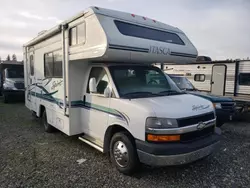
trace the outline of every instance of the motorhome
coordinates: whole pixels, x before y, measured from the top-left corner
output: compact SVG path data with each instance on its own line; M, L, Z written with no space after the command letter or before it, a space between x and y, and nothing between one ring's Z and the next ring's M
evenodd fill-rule
M211 154L219 143L220 137L220 129L215 126L216 119L214 108L211 102L201 98L181 92L170 78L166 76L159 68L150 65L155 62L169 63L167 62L186 63L194 61L197 55L197 50L183 32L177 28L142 16L96 7L91 7L85 11L38 36L24 45L26 100L25 104L37 117L41 118L45 131L50 132L57 129L68 135L80 135L79 139L103 153L109 153L112 162L120 172L127 174L134 172L140 162L155 166L179 165L195 161Z
M237 108L244 112L249 111L250 105L250 60L224 60L222 61L208 61L192 63L184 64L172 64L164 65L163 69L165 73L171 74L182 75L188 78L192 83L198 90L210 93L214 95L221 96L231 97L235 100L237 104Z
M1 96L2 94L4 103L7 103L15 100L18 99L24 100L25 91L24 84L24 66L22 62L14 61L3 61L1 62L0 63L0 94Z

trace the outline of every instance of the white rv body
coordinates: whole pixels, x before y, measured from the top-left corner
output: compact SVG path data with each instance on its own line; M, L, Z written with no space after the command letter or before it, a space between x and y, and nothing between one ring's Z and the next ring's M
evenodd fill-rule
M148 117L179 119L194 117L206 117L202 128L213 128L215 124L214 106L208 101L191 95L175 95L130 99L122 97L112 74L111 76L111 67L127 66L132 68L138 66L151 69L150 63L159 62L165 63L169 62L184 63L194 62L198 52L182 31L174 27L140 16L95 7L91 7L86 11L42 34L26 44L24 48L25 79L26 93L26 106L40 118L45 111L47 123L70 136L80 134L84 135L80 139L103 152L109 151L109 143L114 132L120 130L126 131L137 141L146 142L146 131L145 123ZM162 160L159 165L187 163L210 154L217 143L216 138L213 142L192 152L192 157L188 160L182 158L188 155L181 155L168 161ZM165 32L173 36L173 40L164 41L160 38L155 38L149 35L143 36L133 36L129 32L138 29L148 29L152 32ZM198 130L196 120L193 125L171 129L169 133L176 134L187 133ZM101 81L108 84L102 94L90 91L90 81L98 85ZM104 71L106 80L92 79L91 74L96 75L99 70ZM137 148L140 161L145 162L145 153ZM112 96L106 95L107 89L111 89ZM150 129L151 132L160 132L162 130ZM124 30L123 26L128 26L130 31ZM119 30L116 23L121 24ZM170 129L164 129L165 133ZM152 157L149 153L146 157ZM198 153L195 157L193 152Z

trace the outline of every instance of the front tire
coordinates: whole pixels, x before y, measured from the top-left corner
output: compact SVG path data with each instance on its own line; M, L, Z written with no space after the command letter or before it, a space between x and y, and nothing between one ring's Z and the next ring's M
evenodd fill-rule
M140 163L139 162L138 156L135 147L132 136L130 136L130 134L126 132L121 132L114 134L111 140L110 145L110 157L111 161L116 167L118 171L124 174L129 175L133 174L136 170Z
M44 127L45 132L51 133L55 131L53 130L55 130L53 126L50 125L47 121L47 119L46 110L44 110L42 118L42 122L41 120L42 124L43 128Z

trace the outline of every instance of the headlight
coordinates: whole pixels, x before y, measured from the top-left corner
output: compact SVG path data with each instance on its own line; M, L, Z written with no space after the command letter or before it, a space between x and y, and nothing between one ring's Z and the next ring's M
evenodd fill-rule
M7 81L3 84L3 88L6 89L15 89L14 83L12 82Z
M163 128L161 129L168 128L177 128L178 126L177 120L175 119L165 118L161 118L149 117L148 119L147 117L146 124L146 128L156 128L160 129Z
M214 108L217 109L221 109L222 108L220 103L213 103Z

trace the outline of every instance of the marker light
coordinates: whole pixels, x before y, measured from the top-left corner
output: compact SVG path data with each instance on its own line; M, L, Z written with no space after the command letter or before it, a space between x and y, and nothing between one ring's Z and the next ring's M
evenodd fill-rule
M147 139L148 141L159 142L167 142L180 141L180 135L156 135L149 134L147 135Z

